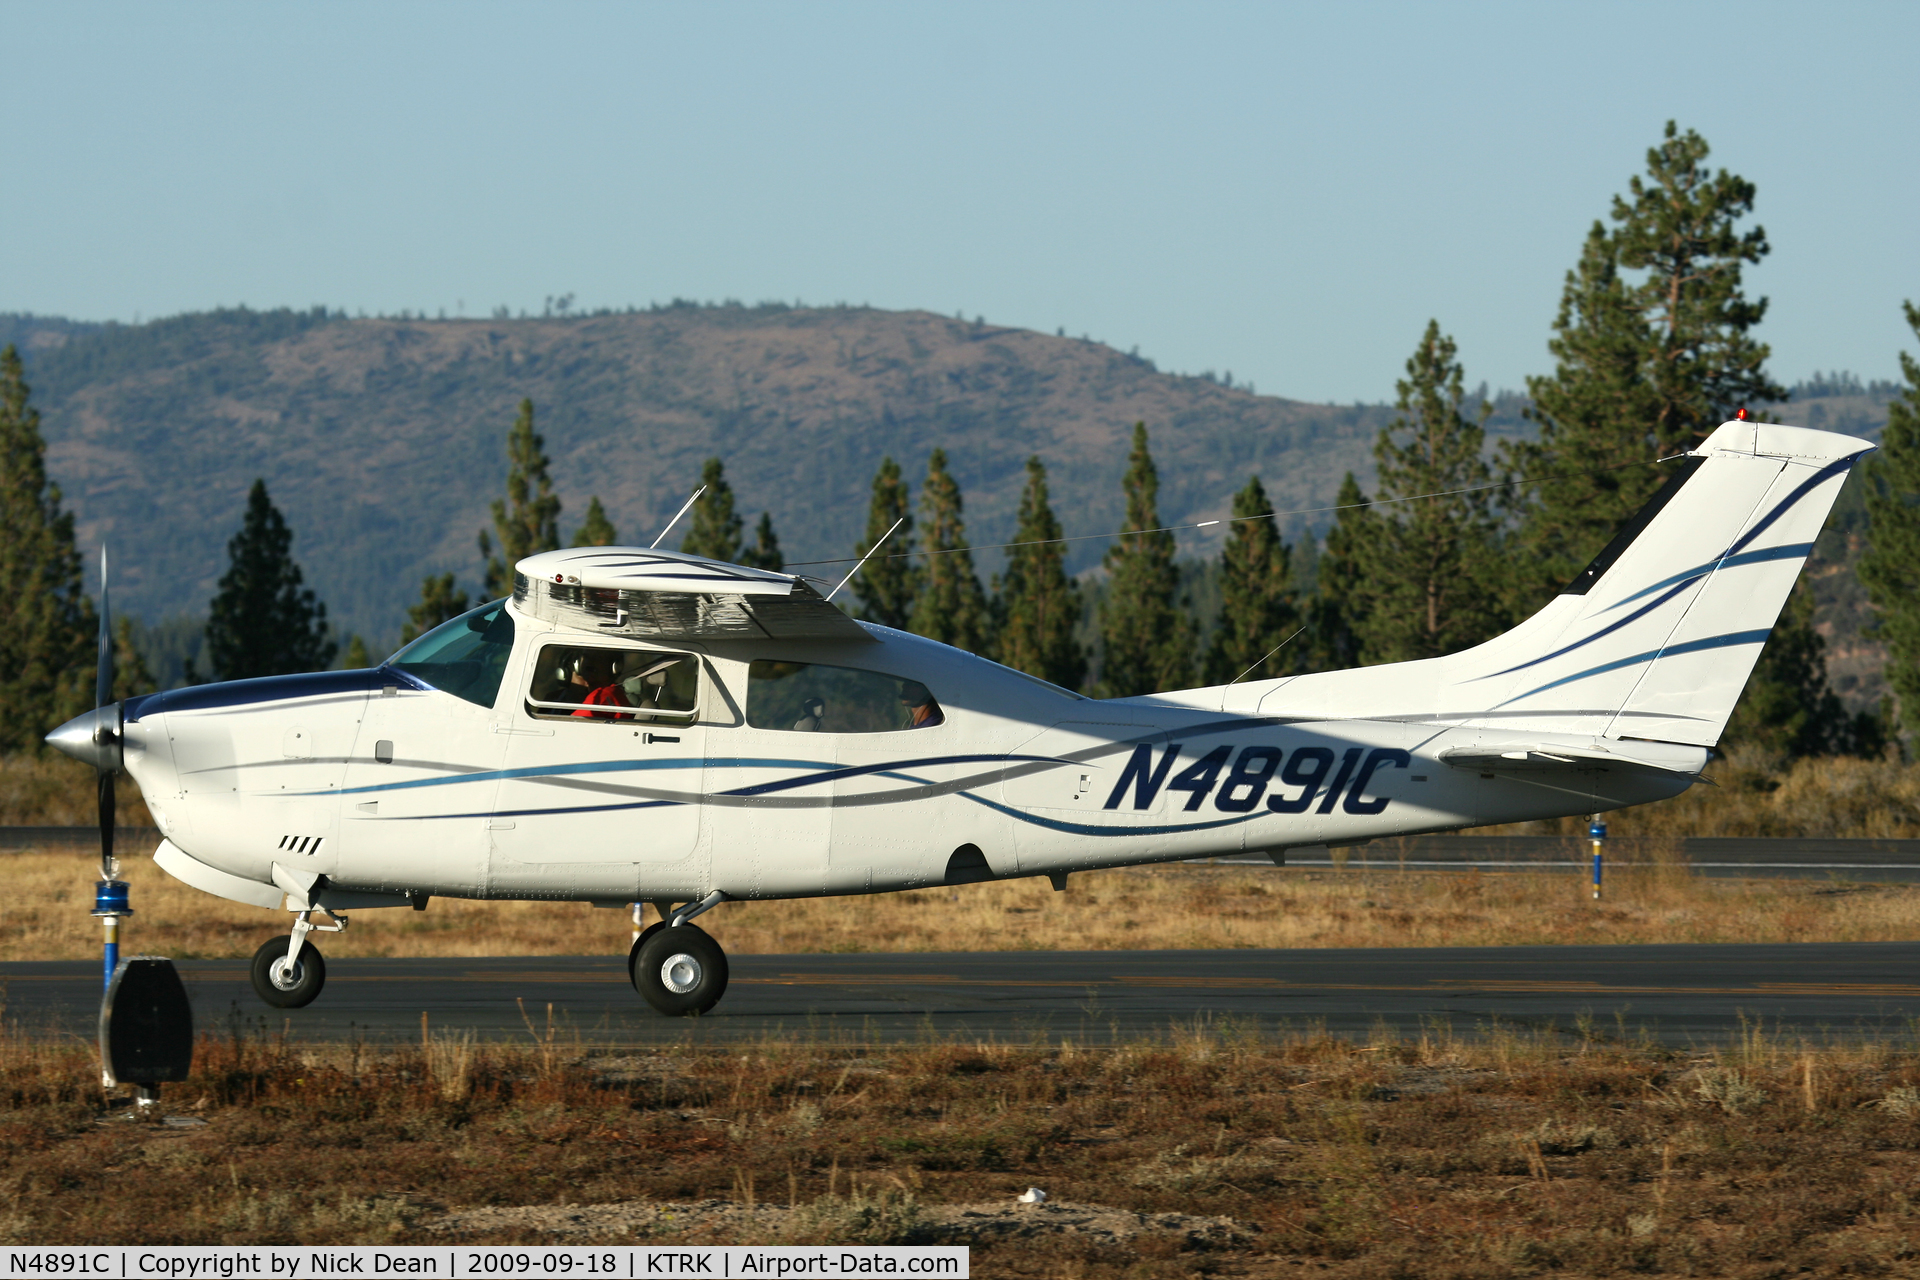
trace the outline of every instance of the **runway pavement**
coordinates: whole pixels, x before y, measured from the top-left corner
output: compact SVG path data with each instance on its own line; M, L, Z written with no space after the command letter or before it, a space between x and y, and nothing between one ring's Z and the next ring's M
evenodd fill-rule
M1652 1036L1672 1045L1723 1043L1752 1023L1811 1038L1920 1036L1920 943L1419 949L935 953L735 956L728 995L708 1017L692 1020L659 1018L631 990L621 956L454 959L331 959L324 994L306 1010L274 1011L253 996L243 961L180 961L200 1029L285 1029L302 1040L416 1040L424 1012L432 1029L473 1030L485 1039L522 1038L553 1023L563 1037L602 1045L751 1039L1084 1038L1097 1041L1213 1021L1363 1036L1381 1024L1408 1034L1437 1019L1470 1036L1499 1028L1558 1028L1572 1036L1581 1022L1596 1036ZM93 1037L100 975L95 962L0 963L5 1019L29 1035Z

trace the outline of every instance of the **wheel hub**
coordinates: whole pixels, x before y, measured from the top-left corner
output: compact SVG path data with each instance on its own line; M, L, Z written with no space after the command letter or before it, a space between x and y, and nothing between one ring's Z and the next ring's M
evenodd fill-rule
M700 961L690 954L676 953L665 960L661 966L660 972L662 984L670 991L678 995L687 995L699 986L703 976L703 971Z
M292 991L298 986L303 975L302 966L297 962L289 963L284 957L273 962L269 968L269 978L276 988L283 991Z

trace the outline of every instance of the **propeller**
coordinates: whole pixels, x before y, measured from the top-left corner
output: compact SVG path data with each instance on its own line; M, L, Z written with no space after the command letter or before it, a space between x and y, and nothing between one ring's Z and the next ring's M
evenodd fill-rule
M111 990L119 960L118 922L134 913L128 903L128 886L118 879L119 865L114 850L116 819L115 777L124 759L124 707L113 699L114 643L108 588L108 554L104 544L101 553L101 585L100 618L96 668L96 705L91 717L90 752L85 753L96 766L98 814L101 843L100 879L96 886L96 900L92 915L102 919L104 934L103 964L105 985ZM53 741L72 726L67 726L49 738ZM55 745L68 749L56 740Z

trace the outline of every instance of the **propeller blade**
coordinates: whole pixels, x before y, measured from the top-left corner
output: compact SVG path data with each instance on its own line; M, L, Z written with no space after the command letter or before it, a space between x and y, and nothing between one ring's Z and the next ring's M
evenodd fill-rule
M96 675L96 708L104 706L112 700L113 678L113 638L108 586L108 567L107 548L103 545L101 551L101 593Z
M96 674L96 709L104 707L113 700L113 636L108 584L108 566L107 547L103 544L101 551L101 579L100 622ZM117 868L114 852L116 814L114 777L117 770L117 751L111 763L100 766L97 776L98 819L100 828L102 879L114 879ZM123 727L117 719L113 729L97 728L96 733L113 732L117 749Z
M101 863L103 879L113 879L115 874L114 840L116 827L115 776L113 771L103 770L97 774L98 796L98 811L101 840Z

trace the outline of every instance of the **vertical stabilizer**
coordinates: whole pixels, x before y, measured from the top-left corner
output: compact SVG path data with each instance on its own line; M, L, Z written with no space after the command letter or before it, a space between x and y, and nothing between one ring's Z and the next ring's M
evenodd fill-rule
M1585 723L1558 727L1703 746L1716 743L1851 468L1872 443L1838 434L1737 420L1725 424L1678 465L1681 469L1549 608L1508 635L1533 640L1534 655L1524 657L1505 636L1448 660L1463 666L1456 689L1500 690L1489 709L1508 722L1529 710L1574 715Z
M1725 423L1693 453L1666 464L1676 469L1665 485L1561 595L1517 627L1467 651L1431 659L1265 682L1256 695L1261 714L1388 719L1470 726L1491 733L1649 739L1698 747L1715 745L1853 464L1874 446L1867 440L1801 428L1739 421Z

